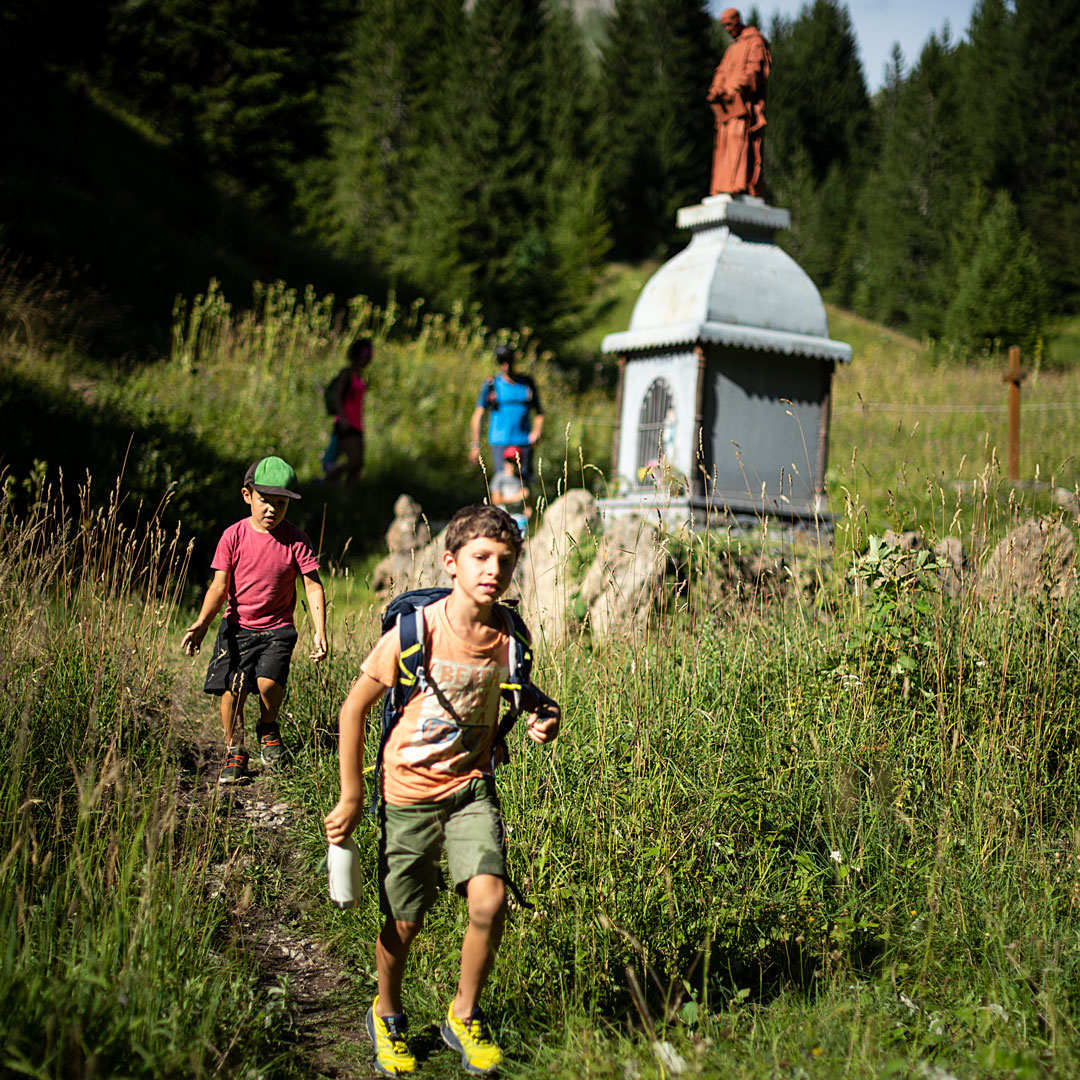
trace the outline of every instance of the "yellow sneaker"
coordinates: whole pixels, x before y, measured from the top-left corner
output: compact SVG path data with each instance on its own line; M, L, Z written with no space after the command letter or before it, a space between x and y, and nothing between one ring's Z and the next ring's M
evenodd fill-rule
M378 1004L377 995L366 1017L366 1029L374 1047L373 1063L376 1070L383 1075L393 1076L414 1072L417 1068L416 1059L409 1050L405 1038L407 1027L407 1021L403 1012L385 1017L379 1016L375 1011Z
M491 1038L484 1015L479 1006L475 1006L470 1017L464 1021L458 1019L453 1013L452 1003L447 1016L440 1029L441 1036L447 1045L461 1054L462 1065L466 1072L477 1075L486 1075L496 1071L502 1059L502 1051Z

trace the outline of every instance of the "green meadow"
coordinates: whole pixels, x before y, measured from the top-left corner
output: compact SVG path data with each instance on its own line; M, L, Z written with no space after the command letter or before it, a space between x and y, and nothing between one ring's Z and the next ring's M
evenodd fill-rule
M1017 519L1054 512L1053 488L1076 489L1080 367L1030 359L1022 396L1021 484L1004 477L1007 419L1001 357L969 363L834 310L830 333L854 344L855 361L835 376L828 485L836 538L822 547L769 528L667 538L670 595L634 630L538 649L536 681L564 704L564 733L552 749L512 736L512 760L499 772L513 875L535 907L513 911L486 1000L510 1077L1030 1077L1074 1075L1080 1055L1080 787L1077 773L1080 607L1045 595L1003 605L943 592L932 556L920 567L880 542L885 530L917 529L930 544L957 536L976 566ZM342 914L323 900L321 818L336 797L335 712L378 630L378 605L365 584L398 492L411 491L435 520L484 490L465 464L467 417L490 360L483 326L466 307L443 317L359 299L346 307L273 285L227 299L214 287L177 305L168 352L152 362L90 360L67 328L63 299L23 288L0 277L3 323L0 416L11 436L0 523L0 1075L48 1078L106 1076L280 1077L373 1075L363 1049L334 1026L350 1015L357 1028L374 992L376 829L366 820L356 832L365 860L365 903ZM250 458L278 451L311 482L329 426L319 392L356 333L373 334L368 470L359 490L322 492L309 482L296 517L325 551L333 654L321 670L305 662L306 615L285 709L291 768L256 781L259 799L289 804L283 835L273 844L218 793L190 748L217 734L199 686L203 667L178 653L219 530L242 514L238 485ZM614 420L613 389L603 372L567 371L516 334L547 410L541 489L548 502L571 485L604 489ZM457 1058L439 1049L433 1027L453 990L465 909L449 893L440 899L413 953L406 998L425 1076L458 1076ZM319 1065L312 1065L295 982L263 963L244 928L253 914L317 941L342 971ZM761 551L782 561L774 577L724 584L728 559Z

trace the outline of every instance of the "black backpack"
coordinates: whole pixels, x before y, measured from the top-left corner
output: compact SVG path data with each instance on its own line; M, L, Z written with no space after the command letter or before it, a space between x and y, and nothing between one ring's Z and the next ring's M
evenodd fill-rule
M336 391L338 383L346 369L342 369L329 380L323 391L323 398L326 411L329 416L337 416L337 395Z
M448 595L452 589L445 587L433 587L407 591L395 597L385 609L381 628L384 634L397 627L400 643L399 681L384 694L380 742L376 758L374 790L371 811L376 813L380 794L380 781L385 748L391 732L401 716L406 705L416 692L428 687L424 653L424 608ZM500 685L509 708L500 721L492 751L493 762L501 749L503 762L508 754L505 739L523 709L523 697L543 698L531 683L532 655L527 627L511 602L500 602L494 606L504 620L510 638L508 681Z

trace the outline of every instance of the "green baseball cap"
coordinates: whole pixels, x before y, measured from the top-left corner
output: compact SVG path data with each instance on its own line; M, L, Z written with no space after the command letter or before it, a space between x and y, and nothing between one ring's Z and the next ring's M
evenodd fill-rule
M301 495L295 489L298 485L296 473L292 467L280 457L270 456L259 460L250 466L245 476L244 486L255 490L264 495L283 496L293 499L300 499Z

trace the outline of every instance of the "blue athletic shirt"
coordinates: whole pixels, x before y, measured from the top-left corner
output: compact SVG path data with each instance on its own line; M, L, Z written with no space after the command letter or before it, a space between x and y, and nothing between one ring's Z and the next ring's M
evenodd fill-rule
M519 376L517 381L511 382L500 374L484 382L477 400L477 407L484 408L489 411L488 441L491 446L527 446L531 427L529 416L531 407L540 412L538 397L532 380L526 376ZM494 403L490 399L490 387L494 388Z

